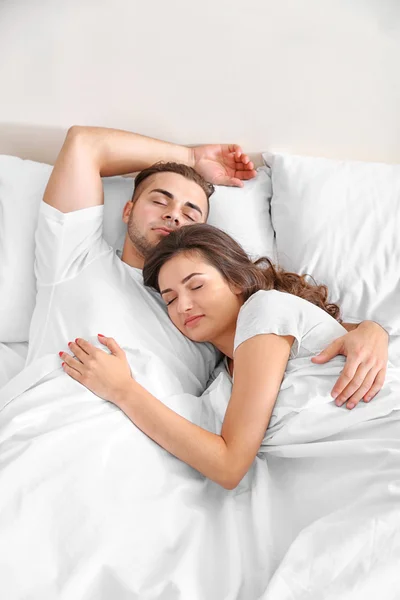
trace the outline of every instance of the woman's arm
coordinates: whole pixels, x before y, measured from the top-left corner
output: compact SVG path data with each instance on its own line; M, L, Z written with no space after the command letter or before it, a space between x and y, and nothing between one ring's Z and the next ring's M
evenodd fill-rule
M64 353L62 357L65 361L64 368L68 374L98 395L116 404L133 422L142 431L165 449L209 478L228 489L236 487L250 467L258 451L268 425L286 367L293 340L293 336L279 336L272 334L262 334L247 340L238 347L234 355L235 375L233 388L220 435L213 434L190 422L170 409L148 392L130 376L130 369L123 351L113 339L107 338L107 347L112 351L111 355L96 348L84 340L70 346L78 361Z

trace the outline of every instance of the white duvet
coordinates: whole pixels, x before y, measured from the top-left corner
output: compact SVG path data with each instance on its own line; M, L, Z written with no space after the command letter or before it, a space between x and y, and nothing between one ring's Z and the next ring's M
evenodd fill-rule
M268 520L260 524L261 509L268 506L266 467L260 458L236 491L224 490L172 456L139 431L119 409L96 396L64 373L56 356L47 355L29 366L0 390L0 597L6 600L67 600L178 599L196 600L230 598L255 598L270 575L266 570L263 543L268 532ZM184 394L167 398L170 406L192 420L213 426L213 415L202 398ZM160 394L164 375L155 359L151 365L125 347L137 379L151 378L153 391Z
M0 597L9 600L133 600L217 600L370 599L395 600L400 596L400 376L392 364L384 388L375 400L350 412L333 404L328 394L344 361L340 358L315 370L294 362L286 375L269 428L252 469L235 491L224 490L163 450L143 434L118 409L93 394L62 372L57 358L49 355L37 360L0 390ZM219 430L230 392L230 382L222 372L201 399L187 394L163 397L161 365L140 360L140 355L125 347L135 377L152 381L152 391L182 415L213 431Z

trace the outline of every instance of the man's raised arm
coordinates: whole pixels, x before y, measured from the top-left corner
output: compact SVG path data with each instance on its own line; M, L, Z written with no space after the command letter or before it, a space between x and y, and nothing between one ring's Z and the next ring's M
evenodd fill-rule
M193 149L177 145L129 132L106 128L73 126L68 132L62 148L58 156L44 195L44 201L64 213L102 204L104 201L101 177L106 176L120 175L142 170L159 161L172 161L194 166Z
M87 127L75 126L70 128L56 162L44 194L44 201L62 212L68 212L103 204L104 200L101 177L119 175L140 171L159 161L181 163L193 167L208 181L214 184L242 187L242 181L250 179L257 175L253 164L240 147L234 144L216 144L196 146L191 148L120 130L96 127Z

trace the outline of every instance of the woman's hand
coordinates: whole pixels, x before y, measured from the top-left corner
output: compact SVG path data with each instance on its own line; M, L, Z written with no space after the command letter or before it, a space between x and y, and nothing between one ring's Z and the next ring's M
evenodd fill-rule
M222 145L212 144L199 146L192 148L192 159L195 170L203 176L207 181L217 185L243 187L243 180L248 180L254 178L257 174L251 161L248 155L244 154L240 146L233 144L229 144Z
M338 407L347 402L346 407L350 409L354 408L362 398L366 403L373 398L382 387L385 379L388 359L388 343L389 337L386 331L377 323L370 321L366 321L359 324L357 328L337 339L318 355L312 358L312 362L320 364L326 363L338 354L346 355L347 359L343 370L331 393Z
M116 404L118 399L125 394L132 384L131 370L124 351L119 346L113 338L106 338L98 333L99 340L110 350L111 354L97 348L82 338L77 338L74 342L70 342L68 346L76 358L65 352L58 353L63 361L62 366L66 373L100 397Z

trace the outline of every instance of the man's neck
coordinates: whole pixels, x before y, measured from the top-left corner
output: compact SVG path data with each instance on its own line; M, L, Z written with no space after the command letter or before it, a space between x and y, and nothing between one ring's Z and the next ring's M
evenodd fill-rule
M139 269L143 269L144 263L144 259L131 244L129 244L125 241L121 256L121 260L130 266Z

